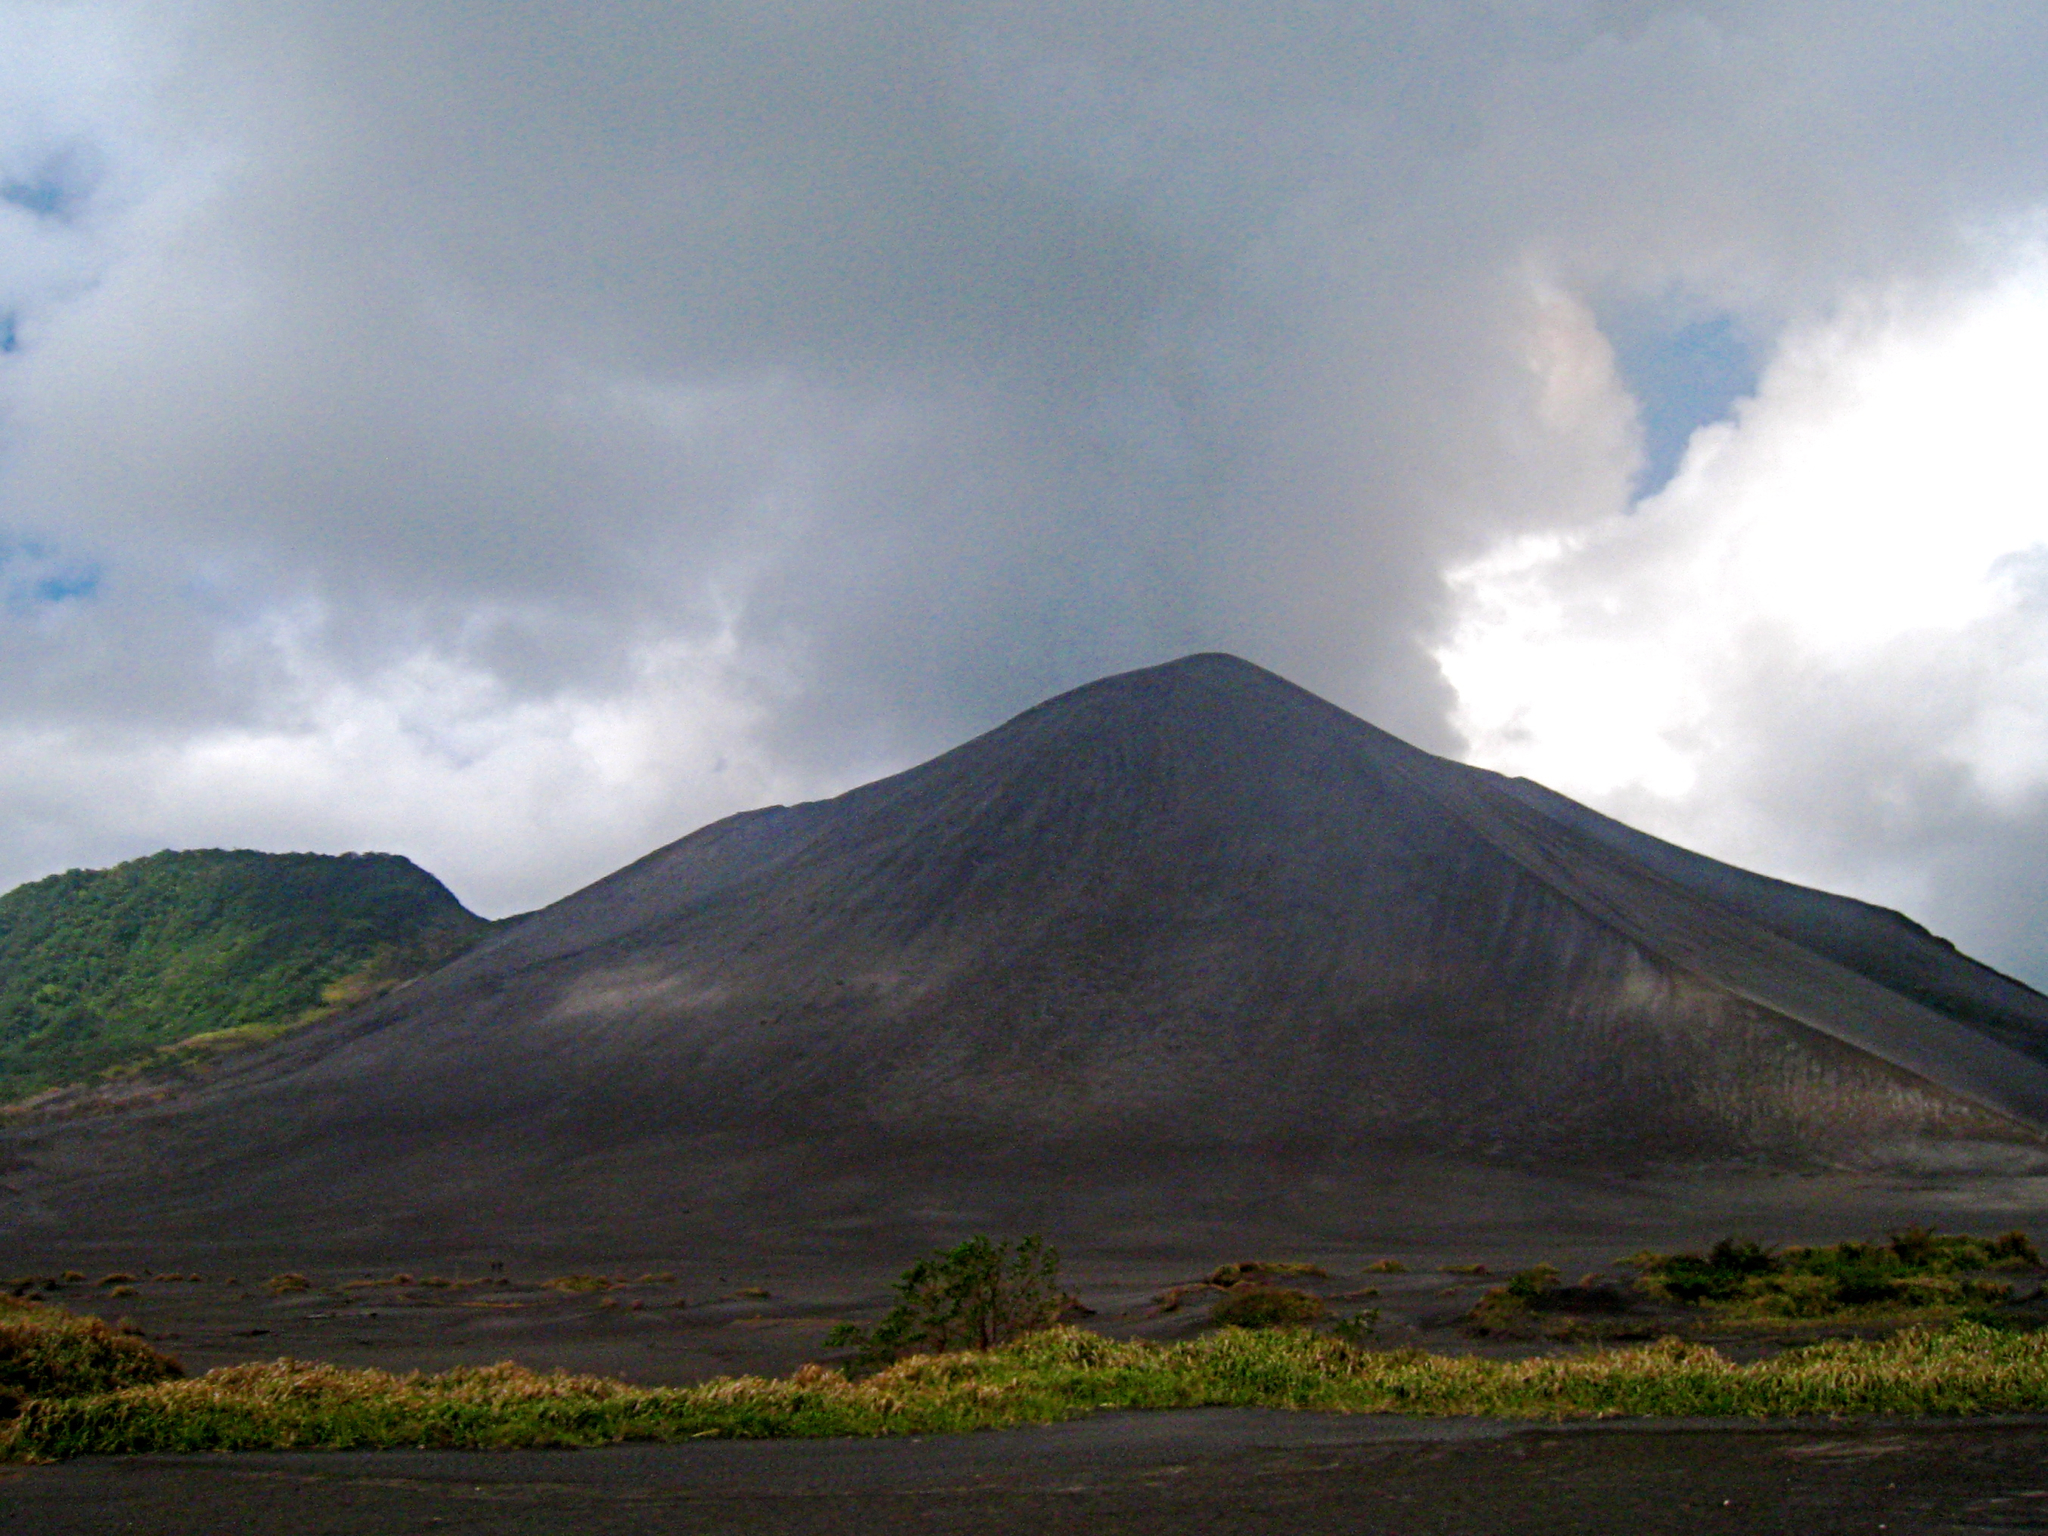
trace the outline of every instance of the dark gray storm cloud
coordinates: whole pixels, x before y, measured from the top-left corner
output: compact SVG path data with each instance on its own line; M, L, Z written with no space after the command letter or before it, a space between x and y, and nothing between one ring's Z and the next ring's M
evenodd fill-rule
M0 275L17 349L0 356L0 538L91 585L0 617L12 773L0 869L15 877L177 842L403 846L493 911L548 898L719 811L833 788L940 748L1066 685L1199 648L1236 650L1441 751L1463 745L1436 653L1458 621L1447 573L1512 537L1628 516L1693 428L1731 410L1682 355L1717 326L1760 369L1780 336L1877 285L1975 281L1983 236L2048 199L2048 20L2036 7L1559 3L1320 5L298 3L17 7L7 59L24 106L1 129Z

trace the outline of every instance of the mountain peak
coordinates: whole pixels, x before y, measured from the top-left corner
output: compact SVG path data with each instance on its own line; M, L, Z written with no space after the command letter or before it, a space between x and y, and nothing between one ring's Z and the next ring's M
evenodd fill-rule
M1878 1157L2033 1158L2048 1126L2048 1003L1876 910L1714 865L1511 780L1429 756L1239 657L1203 652L1064 693L922 766L823 802L727 818L506 929L445 970L276 1048L267 1063L176 1111L194 1181L274 1155L278 1178L317 1188L326 1157L363 1189L356 1162L417 1156L376 1188L496 1187L613 1169L603 1204L664 1209L677 1146L754 1147L772 1163L824 1148L888 1175L889 1200L921 1200L934 1168L994 1148L1043 1163L1077 1188L1131 1166L1215 1170L1289 1146L1344 1160L1410 1154L1599 1170L1675 1161L1862 1165ZM224 1182L178 1198L195 1211L242 1198ZM66 1155L117 1159L119 1137Z

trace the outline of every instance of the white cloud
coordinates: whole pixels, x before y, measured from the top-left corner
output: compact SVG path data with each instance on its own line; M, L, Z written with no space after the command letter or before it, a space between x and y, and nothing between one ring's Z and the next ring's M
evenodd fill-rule
M1979 861L1984 843L2038 841L2048 817L2048 457L2039 448L2048 414L2048 250L2027 234L2007 242L1999 275L1961 292L1898 287L1856 299L1831 318L1794 330L1736 420L1700 430L1671 486L1630 513L1509 540L1452 573L1460 619L1439 660L1460 697L1456 717L1477 762L1529 776L1736 862L1908 904L1961 941L2040 976L2048 948L2035 934L2044 893L2012 888L2003 861Z
M661 641L635 650L625 683L599 696L514 699L490 673L421 654L367 678L335 674L301 633L273 633L268 640L289 661L290 681L274 687L271 717L262 723L189 732L26 729L0 732L0 795L21 828L50 829L65 839L27 839L75 849L78 827L91 826L97 841L60 857L98 863L157 847L246 846L335 852L367 848L402 851L439 875L470 905L493 916L541 905L714 818L844 784L793 781L747 743L772 692L738 674L729 638L696 647Z

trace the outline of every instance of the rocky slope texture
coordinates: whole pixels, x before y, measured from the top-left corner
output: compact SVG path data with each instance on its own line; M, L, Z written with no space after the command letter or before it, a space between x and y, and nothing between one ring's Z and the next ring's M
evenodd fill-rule
M0 895L0 1103L122 1069L200 1058L365 1000L451 960L490 927L461 906L440 882L402 857L380 854L335 856L208 850L163 853L102 870L72 870Z
M92 1142L19 1140L16 1190L56 1220L62 1190L99 1190L145 1142L153 1168L176 1167L185 1210L265 1209L280 1222L316 1187L324 1207L376 1221L519 1221L664 1221L690 1205L793 1213L943 1206L973 1160L1039 1167L1048 1189L1149 1181L1128 1211L1234 1180L1255 1164L1298 1189L1311 1168L1366 1182L1404 1156L1593 1173L1671 1165L2027 1165L2048 1125L2048 998L1973 962L1898 914L1748 874L1654 841L1539 788L1427 755L1244 661L1209 654L1105 680L1054 699L930 763L825 802L760 810L716 823L505 929L417 985L297 1034L190 1098Z

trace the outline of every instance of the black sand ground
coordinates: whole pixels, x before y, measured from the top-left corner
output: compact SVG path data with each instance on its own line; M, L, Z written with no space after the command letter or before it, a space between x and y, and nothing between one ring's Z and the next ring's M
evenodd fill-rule
M130 1299L76 1284L53 1299L129 1316L195 1367L288 1354L409 1370L508 1358L667 1383L814 1359L832 1320L873 1318L909 1259L973 1233L1051 1236L1100 1327L1169 1336L1193 1320L1143 1318L1151 1293L1233 1259L1307 1259L1346 1275L1393 1256L1413 1273L1384 1287L1389 1333L1440 1347L1479 1286L1441 1273L1452 1262L1594 1270L1635 1249L1872 1237L1908 1223L1983 1232L2048 1225L2048 999L1975 963L1895 913L1748 875L1638 835L1534 787L1428 757L1241 661L1202 656L1070 693L923 767L822 804L760 811L707 828L535 916L433 977L291 1040L158 1107L89 1120L17 1124L0 1137L0 1276L148 1272ZM922 1445L705 1447L555 1455L144 1459L12 1474L0 1487L0 1530L857 1529L888 1519L1005 1530L1996 1530L2040 1524L2040 1428L1996 1426L1553 1433L1380 1425L1179 1415ZM624 1281L602 1294L547 1290L540 1282L576 1272ZM397 1273L477 1284L349 1289ZM290 1270L311 1288L274 1298L260 1282Z
M725 1443L561 1453L268 1454L91 1460L0 1475L0 1532L8 1536L211 1536L230 1530L317 1536L400 1536L404 1533L750 1533L790 1536L882 1530L1006 1533L1343 1533L1347 1536L1694 1535L1703 1532L1925 1536L2048 1530L2048 1422L1538 1426L1201 1410L1157 1415L1116 1414L1060 1426L925 1440Z

